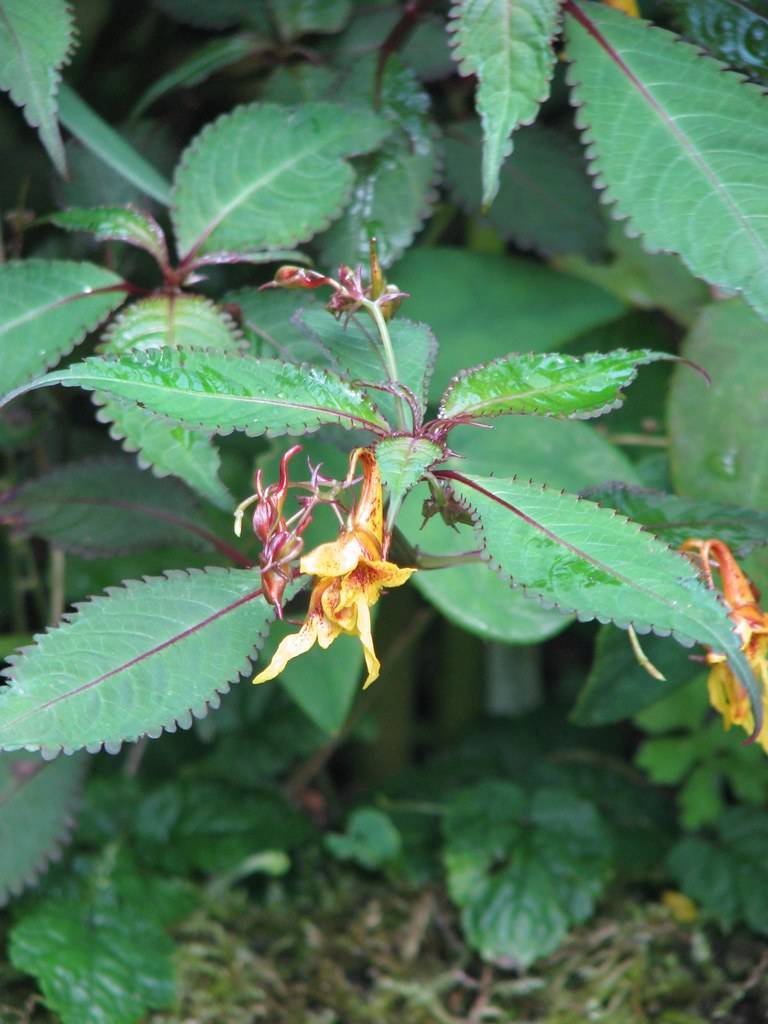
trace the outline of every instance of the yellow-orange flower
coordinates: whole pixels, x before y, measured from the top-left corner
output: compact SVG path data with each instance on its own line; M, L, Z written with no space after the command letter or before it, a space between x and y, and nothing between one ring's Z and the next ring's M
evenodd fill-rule
M603 0L609 6L624 12L626 14L633 17L639 17L639 10L637 0Z
M320 545L301 558L300 571L315 576L307 617L299 632L285 637L279 645L269 665L253 679L254 683L266 682L280 674L290 660L307 651L316 643L324 650L343 633L357 636L362 644L368 673L363 687L369 686L380 674L380 665L373 646L370 609L378 600L382 590L404 584L415 570L411 568L401 568L383 558L384 536L383 504L380 474L373 451L357 448L351 455L347 480L352 481L358 462L362 468L363 478L359 498L348 518L345 528L336 540Z
M738 565L728 546L722 541L715 539L706 540L688 539L682 546L683 551L695 554L708 584L713 588L712 563L716 563L721 579L723 596L727 605L744 653L761 688L765 723L756 739L768 753L768 615L760 609L754 587ZM712 666L708 679L709 702L722 716L726 730L733 725L741 726L749 735L753 734L755 722L748 694L733 674L724 655L708 650L706 660Z

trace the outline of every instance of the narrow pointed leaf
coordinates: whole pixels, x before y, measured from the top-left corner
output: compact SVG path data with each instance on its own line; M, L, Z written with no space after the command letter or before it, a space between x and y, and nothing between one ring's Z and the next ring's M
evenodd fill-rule
M97 241L121 241L144 249L151 254L161 266L168 263L168 254L164 234L156 220L149 214L130 206L122 207L100 207L86 208L72 207L50 214L45 220L64 230L86 232L93 235Z
M671 547L678 547L688 538L718 538L742 556L758 546L768 544L768 513L742 507L698 500L643 488L614 483L603 487L595 487L582 492L582 496L605 506L614 508Z
M36 880L49 863L58 859L62 847L68 840L73 824L73 816L85 769L82 758L62 758L48 763L33 755L21 752L0 754L0 905Z
M213 569L169 573L166 577L129 582L87 602L60 627L37 638L37 644L23 651L5 672L10 685L0 691L0 749L39 749L49 754L83 748L117 750L123 741L191 725L193 715L201 718L238 677L249 672L249 660L260 647L274 617L274 610L261 595L259 573L248 570Z
M631 624L639 632L673 633L682 643L701 642L728 656L731 667L750 695L758 722L762 719L760 698L754 677L741 649L725 605L699 578L691 561L644 532L640 527L615 512L569 494L555 492L533 482L480 478L452 483L458 497L465 502L475 517L489 564L514 585L524 587L528 593L587 620L612 621L624 628ZM437 470L437 475L455 479L458 474Z
M125 300L125 292L118 288L123 283L118 276L93 264L59 260L28 259L0 264L0 395L21 385L57 362Z
M383 438L375 447L376 457L385 490L389 500L388 517L388 527L391 529L403 500L429 467L443 460L443 451L438 445L424 438L402 437Z
M71 11L65 0L3 0L0 4L0 89L7 91L15 104L23 108L24 116L29 125L38 129L41 140L59 173L66 174L66 161L57 119L57 96L60 84L60 70L67 61L74 41L74 25Z
M641 234L648 250L678 253L693 273L722 288L742 291L750 304L768 318L768 240L764 228L768 211L768 193L761 170L768 156L768 101L762 91L671 33L597 3L582 7L569 2L567 53L573 62L569 73L575 103L579 104L578 123L584 131L593 172L619 217L626 217L631 234Z
M162 175L135 149L128 143L124 137L109 125L72 90L65 84L61 88L60 117L62 123L79 141L105 164L142 192L165 206L170 202L170 185Z
M43 377L15 393L58 384L96 390L128 402L136 402L148 410L185 426L221 434L241 429L250 435L308 434L326 422L381 431L387 425L365 393L327 371L269 360L195 350L152 349L104 358L94 357Z
M73 553L94 557L103 557L150 548L183 544L211 552L216 550L216 540L200 522L199 506L187 489L175 481L158 479L136 467L132 460L117 457L94 459L62 466L0 496L0 522L26 536L42 537L50 543Z
M597 352L578 357L553 353L511 354L487 364L463 372L453 379L442 400L439 414L443 418L462 416L495 416L514 413L591 418L619 407L623 402L623 389L635 379L640 365L675 357L645 349L629 350L618 349L607 353Z
M489 206L497 192L501 165L512 150L511 135L515 129L534 120L540 105L547 97L555 60L552 41L558 27L560 5L557 0L457 0L451 10L454 56L463 75L476 75L478 79L476 106L481 119L485 139L483 158L483 204Z
M354 173L345 158L374 149L387 133L387 123L372 113L329 103L310 103L294 109L266 103L239 107L205 127L184 153L174 180L173 217L179 249L184 256L191 252L245 251L290 246L308 239L339 214L352 189Z

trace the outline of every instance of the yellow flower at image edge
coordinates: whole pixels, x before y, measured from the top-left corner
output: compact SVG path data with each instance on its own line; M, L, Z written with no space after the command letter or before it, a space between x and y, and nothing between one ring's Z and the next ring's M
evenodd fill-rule
M351 455L348 479L352 479L357 462L362 464L363 480L359 499L349 516L346 528L335 541L320 545L301 559L300 570L315 577L306 619L298 633L287 636L280 643L268 667L253 679L256 684L271 680L281 673L289 661L312 648L316 642L324 650L342 634L356 635L362 644L368 673L363 687L369 686L379 675L380 665L373 646L370 609L379 599L382 589L402 586L416 569L399 567L383 558L383 505L380 476L373 452L367 449L356 449Z

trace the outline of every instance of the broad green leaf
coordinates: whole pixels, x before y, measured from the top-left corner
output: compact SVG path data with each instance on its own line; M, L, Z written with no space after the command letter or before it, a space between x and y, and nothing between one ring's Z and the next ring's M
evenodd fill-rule
M600 210L598 196L586 172L582 149L569 134L537 123L516 133L513 152L501 168L498 194L485 217L503 240L512 240L519 248L532 249L547 256L575 253L598 258L604 256L606 227ZM447 182L454 199L466 211L477 215L482 207L480 156L482 141L480 126L474 121L456 123L449 130L445 142Z
M170 186L163 176L135 149L129 144L123 136L110 126L97 114L68 86L62 85L60 101L60 118L62 123L76 138L109 167L141 191L164 205L168 205L171 197Z
M511 354L488 364L461 372L450 384L441 402L440 413L441 418L487 416L518 413L585 418L601 415L622 405L624 389L635 379L640 365L674 357L644 349L631 351L619 349L609 353L592 352L581 357L556 354Z
M403 300L402 315L429 324L439 342L439 352L429 398L436 403L452 377L463 367L490 360L515 350L551 351L588 330L616 319L625 310L621 302L598 287L586 287L580 280L520 258L495 256L458 248L426 247L413 249L392 269L388 279L411 297Z
M364 382L386 383L390 380L382 345L373 321L364 312L343 322L336 320L324 309L315 307L297 313L293 322L308 333L315 341L320 351L331 358L333 367L343 376ZM435 338L426 324L416 323L399 316L389 323L389 332L397 370L397 380L409 388L416 402L420 415L424 415L427 404L427 391L438 348ZM376 402L392 421L395 414L393 398L377 391Z
M661 309L681 325L688 326L694 320L701 308L711 300L710 291L704 283L693 276L677 256L646 252L638 238L627 238L619 224L611 221L607 229L607 238L612 257L610 262L590 262L578 255L568 255L557 258L557 267L605 289L622 301L642 309Z
M371 113L330 103L311 103L293 109L267 103L242 106L207 125L186 150L174 178L173 219L181 257L191 254L287 247L310 238L340 213L352 190L354 173L345 158L375 149L387 132L386 121Z
M117 207L71 208L59 211L49 215L45 220L64 230L92 233L97 241L122 241L142 248L149 252L162 267L168 264L168 254L164 234L156 220L147 213L130 206Z
M141 351L153 348L197 348L214 350L220 352L237 352L243 350L243 339L232 317L224 310L200 295L173 294L149 297L133 303L127 307L113 320L103 338L101 350L110 354L120 354L133 350Z
M669 870L683 891L700 905L708 914L728 929L740 921L760 934L768 934L768 880L764 853L768 835L768 816L752 808L730 807L716 823L717 837L712 839L699 836L683 839L672 851L668 860Z
M581 495L604 506L614 508L672 547L678 547L688 538L718 538L727 544L738 554L744 555L758 545L768 544L768 513L740 507L690 499L658 491L612 483L606 487L589 488Z
M63 1024L136 1024L150 1008L158 1009L171 1007L174 997L173 941L143 907L147 893L135 907L111 904L105 891L109 886L93 884L91 893L78 899L50 899L32 907L13 928L10 936L9 957L16 968L37 978L48 1007L58 1014Z
M221 460L218 449L207 433L193 430L158 419L139 406L94 396L94 401L100 405L95 418L108 425L110 438L119 442L125 452L136 453L138 465L143 469L150 469L158 477L174 476L182 480L198 494L210 501L217 507L227 512L231 511L236 502L219 477Z
M125 401L139 403L143 408L188 427L222 434L241 429L251 436L309 433L325 423L382 431L387 425L365 394L329 372L270 360L203 351L164 348L126 353L119 357L91 358L40 379L16 393L59 383L96 390Z
M768 317L768 240L763 229L768 212L768 194L760 170L768 156L768 102L762 92L671 33L596 3L584 7L574 6L568 20L567 54L573 62L569 73L575 103L579 105L578 123L585 131L592 167L619 217L626 217L632 234L640 233L648 250L678 253L693 273L722 288L742 291L750 304ZM744 133L744 123L753 127Z
M331 367L330 361L323 359L315 339L309 337L299 322L301 311L316 304L317 298L311 292L276 289L261 291L253 286L226 293L221 300L221 305L237 319L250 346L250 352L255 356L277 357L287 362L311 362L316 366Z
M431 465L443 461L443 451L438 445L424 438L404 437L383 438L375 447L376 457L385 491L389 500L388 515L388 527L391 529L403 500Z
M31 379L55 363L72 349L125 299L121 278L93 264L59 260L28 259L0 264L0 395L7 392Z
M388 815L373 807L362 807L354 810L347 821L345 833L329 833L325 838L325 847L340 861L351 861L367 870L378 870L398 857L401 851L402 840L398 830Z
M184 544L209 552L221 550L217 539L200 522L199 506L187 489L173 480L160 480L140 470L127 458L106 457L63 465L0 496L0 522L27 536L42 537L50 543L67 551L92 557L103 557L151 548Z
M690 660L688 652L679 646L653 636L643 637L642 649L653 665L662 672L666 681L656 680L638 663L626 634L610 626L604 626L599 630L592 667L571 715L572 721L581 726L598 726L623 720L660 701L679 688L688 684L694 676L701 676L701 665Z
M475 103L483 126L484 144L482 171L484 206L490 206L498 192L499 170L512 150L510 135L520 126L531 123L536 117L541 103L547 98L555 63L552 41L559 24L559 3L555 0L457 0L451 10L449 31L453 33L452 43L461 75L477 75L478 85Z
M285 41L307 34L324 33L334 33L340 31L351 14L352 8L352 0L269 0L269 7L280 37Z
M35 756L20 752L0 754L0 904L34 882L50 862L58 858L62 845L68 841L73 822L72 816L79 794L85 766L81 758L61 758L49 763Z
M84 604L57 629L38 637L36 645L13 659L5 674L11 684L0 691L0 749L39 749L48 754L79 749L117 751L123 741L191 726L194 717L203 717L238 676L249 672L249 663L274 619L274 610L261 596L259 573L249 570L213 569L174 573L142 582L132 581Z
M642 531L640 527L614 512L569 494L554 492L540 485L515 479L474 478L471 483L452 482L456 495L474 511L488 564L511 582L544 601L586 619L612 621L624 628L632 624L638 632L673 633L682 643L701 642L726 655L734 673L759 709L755 678L742 652L725 604L701 582L691 561Z
M611 862L611 842L609 833L593 804L565 790L542 788L529 793L511 782L490 780L459 791L450 801L443 823L445 845L443 855L450 895L460 908L462 924L468 941L485 959L516 963L523 968L557 948L571 927L590 917L608 879Z
M438 172L437 132L429 115L430 100L413 71L391 57L387 62L381 85L379 110L393 127L384 149L358 162L358 172L351 203L320 241L321 260L330 272L341 264L367 263L370 238L375 237L378 242L378 254L382 266L387 267L406 250L429 213L437 197L434 187ZM350 97L350 101L370 113L374 111L377 65L376 57L369 57L359 62L339 86L341 94Z
M575 421L511 417L495 422L493 430L459 428L451 434L450 445L463 457L452 465L463 472L510 475L517 473L524 479L531 477L548 481L553 486L577 490L606 478L636 481L632 466L613 445L602 439L590 425ZM515 590L483 564L467 564L448 569L415 573L413 583L450 621L482 637L508 643L537 643L562 631L571 620L555 611L547 609ZM437 515L422 528L421 506L430 491L421 486L405 502L396 522L411 544L431 553L458 553L478 548L470 528L449 529Z
M214 74L265 48L267 41L252 33L243 33L221 38L214 38L165 74L161 75L142 95L131 111L131 118L138 118L160 98L179 88L190 88L205 81Z
M0 4L0 89L9 92L14 103L22 108L27 124L38 129L41 140L59 173L66 174L66 161L57 119L57 95L60 84L60 70L68 60L75 39L72 13L65 0L3 0Z
M768 36L768 9L764 3L746 3L742 0L670 0L676 26L683 36L733 67L766 81L768 77L768 55L764 42Z
M685 343L683 356L706 368L712 379L711 388L695 374L685 374L679 366L673 375L668 411L672 476L678 491L691 497L736 504L768 511L768 467L766 463L764 439L768 436L768 367L765 356L768 343L768 326L740 300L735 299L705 307Z

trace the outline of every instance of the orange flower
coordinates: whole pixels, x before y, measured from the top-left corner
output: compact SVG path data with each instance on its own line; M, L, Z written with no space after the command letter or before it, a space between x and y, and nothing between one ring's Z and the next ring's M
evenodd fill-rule
M291 659L306 652L317 643L324 650L342 633L356 635L362 643L368 673L364 686L369 686L380 674L380 665L373 646L370 609L378 600L382 590L405 584L415 570L410 568L401 568L384 559L384 535L383 504L380 474L373 452L368 449L357 449L351 453L347 482L352 480L358 462L362 465L363 481L358 501L349 516L345 528L336 540L320 545L300 559L300 571L315 576L307 617L298 633L289 635L282 640L268 667L254 678L253 683L267 682L280 674Z
M714 539L707 540L689 539L681 547L682 552L694 552L706 581L713 589L712 562L716 563L721 579L723 595L742 645L742 649L762 689L765 724L756 739L768 753L768 616L759 606L756 590L738 565L730 549L724 542ZM748 694L733 674L724 655L708 650L706 660L712 666L708 680L709 703L722 715L726 730L733 725L740 725L750 736L754 730L754 718Z

